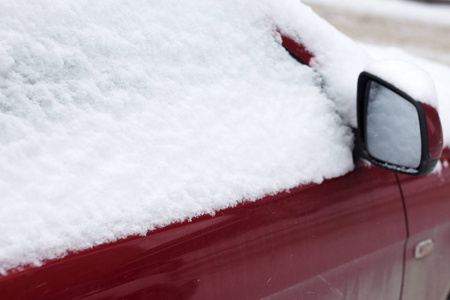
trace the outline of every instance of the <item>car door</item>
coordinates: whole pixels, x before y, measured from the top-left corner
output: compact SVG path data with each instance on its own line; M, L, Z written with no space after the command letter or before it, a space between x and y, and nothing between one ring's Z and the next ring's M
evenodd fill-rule
M15 273L0 281L0 294L10 299L65 299L69 298L104 299L283 299L399 299L401 286L403 262L403 248L406 236L406 229L402 203L395 173L379 168L364 166L359 162L355 170L344 176L328 180L320 184L312 184L217 212L215 216L204 216L185 223L172 225L155 231L144 237L134 237L79 253L48 263L43 266Z
M441 157L441 168L426 177L416 177L404 175L399 175L402 189L405 200L409 229L409 237L406 249L406 257L404 294L403 299L413 300L434 299L448 299L450 288L450 170L449 166L450 158L450 149L445 148ZM415 255L416 250L422 249L422 255ZM425 249L431 240L433 246Z
M342 177L328 181L321 185L315 187L303 195L298 195L295 200L300 204L292 209L303 213L297 217L299 223L297 231L293 233L291 238L299 239L297 243L292 245L291 255L297 257L278 272L282 274L289 270L296 275L291 277L291 285L280 285L277 292L266 298L269 299L399 299L402 275L403 246L406 236L406 228L401 199L394 173L375 167L364 167L361 160L355 171ZM316 209L306 211L302 206L307 204Z

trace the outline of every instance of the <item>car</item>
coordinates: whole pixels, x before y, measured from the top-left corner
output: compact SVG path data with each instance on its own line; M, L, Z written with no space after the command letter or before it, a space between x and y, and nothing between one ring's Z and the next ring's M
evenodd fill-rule
M8 46L3 48L1 116L5 133L1 137L5 169L0 176L3 191L0 248L0 297L6 299L446 299L450 298L450 183L448 122L438 114L435 86L428 74L416 66L397 60L372 60L360 47L328 25L301 2L283 1L275 3L193 2L78 5L62 2L54 11L38 5L6 5L3 10L9 15L0 35ZM154 32L147 25L154 24Z

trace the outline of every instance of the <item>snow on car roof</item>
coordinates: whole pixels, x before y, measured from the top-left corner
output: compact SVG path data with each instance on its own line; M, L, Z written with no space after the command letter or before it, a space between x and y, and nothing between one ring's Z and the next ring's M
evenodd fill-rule
M40 2L4 1L0 5L0 189L0 273L25 264L40 265L42 261L135 234L145 234L152 229L235 205L244 200L251 200L308 182L317 182L344 174L353 168L351 131L337 113L338 107L323 93L319 76L311 69L296 63L280 45L272 22L284 20L280 26L289 31L290 17L282 15L294 7L302 26L313 27L313 23L326 24L298 1L277 2L279 10L272 12L272 4L259 1L242 4L230 1L97 2L48 1ZM308 40L322 40L309 32Z

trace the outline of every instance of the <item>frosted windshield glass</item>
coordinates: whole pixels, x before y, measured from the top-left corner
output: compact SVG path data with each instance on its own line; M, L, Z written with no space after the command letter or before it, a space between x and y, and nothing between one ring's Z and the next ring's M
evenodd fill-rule
M371 81L368 99L366 133L367 148L370 155L382 161L405 167L416 168L419 166L421 159L421 139L419 121L417 110L414 105L396 93L385 87L375 82Z

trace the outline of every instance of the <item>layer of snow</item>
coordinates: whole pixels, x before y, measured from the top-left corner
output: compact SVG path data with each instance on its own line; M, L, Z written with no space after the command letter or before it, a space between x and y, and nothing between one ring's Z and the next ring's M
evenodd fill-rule
M263 1L223 1L201 0L119 3L111 1L46 1L36 3L25 1L3 1L0 5L0 163L0 273L24 264L40 264L43 260L58 257L70 250L79 250L134 234L143 234L152 229L231 206L299 185L345 174L353 168L352 155L353 137L347 125L356 125L355 95L357 76L373 60L362 47L340 33L297 0ZM450 71L444 67L384 48L365 46L374 57L400 56L425 68L436 82L446 145L450 145L450 115L441 112L449 111ZM296 63L279 44L276 28L302 42L315 54L313 65L317 72Z
M414 99L430 105L438 109L438 101L434 82L428 73L421 69L419 66L403 60L387 59L376 59L364 69L366 71L388 82L406 93Z
M450 68L441 64L435 63L409 54L397 48L374 46L376 45L364 45L364 48L377 60L402 60L409 63L417 65L429 75L433 81L436 89L439 113L443 130L444 146L450 147L450 84L449 86L450 78ZM421 85L424 83L419 80L415 80L411 79L410 83L412 87ZM405 78L409 78L407 74Z
M428 3L424 1L404 0L332 0L306 0L303 2L307 3L325 5L330 5L337 8L354 11L363 14L377 15L423 22L435 24L450 25L450 7L448 4L440 3Z
M366 54L298 1L244 1L138 1L129 2L106 1L23 1L1 1L0 9L0 272L25 264L40 264L42 260L58 257L70 250L79 250L134 234L144 234L153 228L232 206L245 199L250 200L304 183L315 182L344 174L352 169L352 133L345 124L354 122L354 96L357 74L367 61ZM326 96L321 89L321 80L315 72L293 60L279 44L279 38L274 33L275 22L283 30L292 34L299 32L317 56L315 64L324 70ZM357 58L358 64L345 64Z
M304 7L298 4L298 1L292 0L290 6L280 6L278 2L274 3L271 12L271 16L283 33L292 37L307 47L314 55L312 63L313 68L319 72L323 79L323 88L326 93L336 104L340 116L349 124L353 127L356 127L356 120L355 97L356 93L358 76L373 59L358 45L352 40L340 32L316 14L308 7Z

